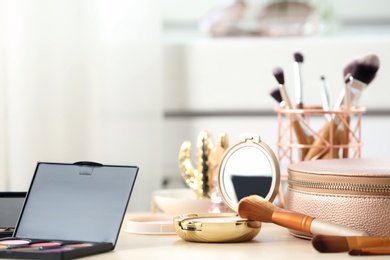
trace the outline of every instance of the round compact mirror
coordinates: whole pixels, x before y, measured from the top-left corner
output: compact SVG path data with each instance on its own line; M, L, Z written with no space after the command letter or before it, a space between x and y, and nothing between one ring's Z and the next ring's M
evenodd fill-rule
M240 141L226 150L220 164L218 183L222 198L227 206L237 213L238 204L241 199L247 196L254 195L258 195L271 202L275 199L280 183L280 169L278 161L272 149L266 144L260 140L260 136L255 134L244 134L240 136Z
M218 175L218 184L222 199L225 203L233 212L227 213L209 213L205 214L199 213L181 215L174 218L174 227L177 234L186 241L197 242L241 242L248 241L256 237L260 230L261 226L261 222L244 219L237 215L238 204L240 199L250 195L259 195L272 202L276 196L280 181L280 170L278 161L272 150L265 143L261 142L260 137L254 134L245 134L240 136L240 141L226 150L221 160Z

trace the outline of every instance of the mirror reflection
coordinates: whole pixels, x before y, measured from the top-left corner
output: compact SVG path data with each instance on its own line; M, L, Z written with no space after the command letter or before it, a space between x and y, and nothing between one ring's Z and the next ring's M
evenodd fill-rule
M266 198L269 194L274 193L271 191L273 176L273 170L271 166L271 163L263 151L253 146L245 146L236 150L231 154L226 163L223 172L223 182L225 189L225 193L233 203L238 203L241 198L251 195L258 195Z

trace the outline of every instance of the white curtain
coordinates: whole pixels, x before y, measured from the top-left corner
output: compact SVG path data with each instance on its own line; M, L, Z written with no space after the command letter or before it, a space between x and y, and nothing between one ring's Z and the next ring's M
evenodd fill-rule
M87 160L108 164L135 165L141 167L130 203L129 211L149 210L152 191L159 188L161 177L161 136L162 132L161 67L161 28L157 6L149 0L30 0L0 0L0 191L23 191L28 189L37 161L68 162Z

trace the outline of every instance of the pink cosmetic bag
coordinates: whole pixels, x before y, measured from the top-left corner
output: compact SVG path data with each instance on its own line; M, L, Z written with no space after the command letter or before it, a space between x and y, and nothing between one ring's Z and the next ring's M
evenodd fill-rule
M290 165L288 168L288 186L285 195L286 202L285 207L290 210L303 213L310 216L355 228L365 231L373 236L390 236L390 159L368 158L355 158L353 159L334 159L326 160L304 161ZM291 234L300 237L307 237L306 235L290 230Z

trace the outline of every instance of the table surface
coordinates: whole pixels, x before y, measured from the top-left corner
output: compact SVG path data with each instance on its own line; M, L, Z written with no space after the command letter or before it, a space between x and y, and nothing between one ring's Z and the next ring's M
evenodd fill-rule
M124 231L128 219L141 214L128 213L125 217L116 246L115 250L105 253L86 257L82 259L186 259L246 259L259 259L263 260L270 259L298 259L298 257L306 259L350 259L356 257L348 255L348 253L318 253L312 246L309 240L302 239L291 236L287 229L270 223L263 223L260 233L252 241L240 243L201 243L189 242L182 240L178 235L141 235L128 233ZM389 256L364 256L364 259L370 259L375 258L376 260L389 259Z

